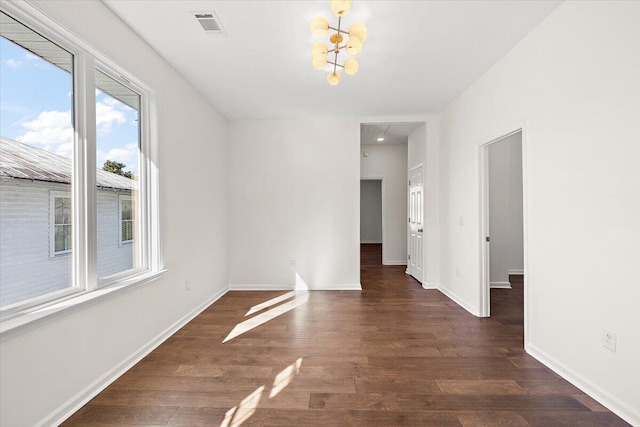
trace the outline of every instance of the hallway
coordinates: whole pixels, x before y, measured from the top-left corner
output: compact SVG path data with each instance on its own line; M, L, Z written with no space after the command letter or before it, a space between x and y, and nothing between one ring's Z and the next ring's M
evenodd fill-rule
M404 273L404 266L383 266L378 261L378 247L366 245L362 254L362 292L346 291L290 292L229 292L71 417L65 426L91 425L274 426L402 426L484 426L499 425L522 426L622 426L627 424L529 356L523 351L522 311L510 309L507 300L521 301L521 286L506 292L492 292L492 319L475 318L438 291L422 289L419 283Z

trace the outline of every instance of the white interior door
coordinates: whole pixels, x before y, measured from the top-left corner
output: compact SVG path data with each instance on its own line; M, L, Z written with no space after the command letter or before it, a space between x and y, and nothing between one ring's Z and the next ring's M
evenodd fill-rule
M414 278L422 283L423 277L423 248L424 244L423 233L424 229L423 220L424 215L423 186L423 169L420 167L409 172L409 230L408 253L408 271Z

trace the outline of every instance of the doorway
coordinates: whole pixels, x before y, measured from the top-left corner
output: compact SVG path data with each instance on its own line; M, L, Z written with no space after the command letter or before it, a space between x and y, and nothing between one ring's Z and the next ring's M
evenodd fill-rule
M423 269L424 225L423 221L424 215L423 166L422 165L409 169L408 217L408 233L409 237L408 242L407 273L422 283L423 279Z
M524 214L525 198L523 180L524 176L523 131L519 129L480 146L481 212L480 230L481 242L480 246L481 254L481 315L485 317L495 314L515 321L525 318L524 307L526 272L525 218Z
M383 208L384 204L383 185L383 179L361 179L360 184L360 241L362 253L361 254L361 265L382 265L383 255L384 236L383 225Z

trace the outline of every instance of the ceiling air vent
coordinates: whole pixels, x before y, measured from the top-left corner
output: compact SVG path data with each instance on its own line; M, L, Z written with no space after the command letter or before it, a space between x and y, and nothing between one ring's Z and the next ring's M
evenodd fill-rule
M206 33L211 34L225 35L226 34L223 28L214 12L194 12L194 15Z

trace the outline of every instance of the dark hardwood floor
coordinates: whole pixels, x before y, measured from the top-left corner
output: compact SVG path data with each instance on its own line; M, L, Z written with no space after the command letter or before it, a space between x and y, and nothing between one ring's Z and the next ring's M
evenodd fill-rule
M271 292L229 292L72 416L64 426L92 425L273 426L621 426L627 424L524 352L523 347L522 284L514 281L514 290L492 289L492 318L475 318L436 290L425 290L399 266L381 267L377 244L363 247L362 292L334 291L303 293Z

